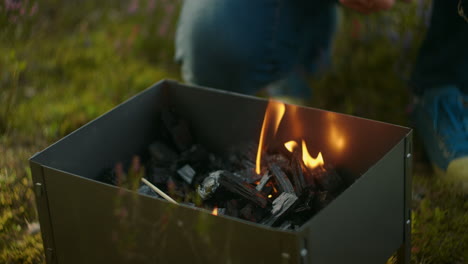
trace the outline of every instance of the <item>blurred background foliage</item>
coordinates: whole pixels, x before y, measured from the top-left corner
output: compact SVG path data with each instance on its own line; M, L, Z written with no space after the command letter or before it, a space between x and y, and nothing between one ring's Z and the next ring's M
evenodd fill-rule
M30 156L131 96L163 78L180 79L178 66L173 61L173 39L181 0L106 0L100 1L78 0L0 0L0 263L40 263L44 261L41 237L34 229L37 218L35 209L31 175L27 161ZM366 16L340 8L339 28L333 48L332 64L323 63L320 72L309 80L314 90L313 106L403 125L411 125L407 116L410 94L406 83L430 19L430 0L416 0L409 4L398 3L392 11ZM416 141L416 152L413 195L413 234L412 263L424 264L463 263L468 262L467 249L468 202L455 186L435 177Z

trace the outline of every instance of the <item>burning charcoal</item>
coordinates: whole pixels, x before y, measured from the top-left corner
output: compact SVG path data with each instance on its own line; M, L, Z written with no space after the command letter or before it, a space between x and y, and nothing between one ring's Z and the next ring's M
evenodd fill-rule
M279 187L280 191L290 193L295 193L294 189L291 183L285 173L281 170L279 166L274 163L271 163L269 167L272 174L274 175Z
M215 206L216 207L212 210L214 211L211 211L211 214L216 215L221 215L226 214L226 208L219 208Z
M156 165L161 165L165 166L170 164L175 161L178 157L177 153L170 148L165 144L163 142L157 141L156 141L149 146L149 151L153 161Z
M183 179L189 184L191 184L194 176L195 176L196 172L194 171L190 165L186 165L184 166L178 170L177 171L178 175Z
M261 179L259 184L256 187L256 188L258 191L262 191L262 190L265 186L271 177L271 176L266 173Z
M147 185L143 185L138 189L138 193L141 194L149 196L158 197L160 196L153 190L148 186Z
M166 168L154 167L150 167L148 173L149 177L148 180L153 183L156 184L165 184L168 180L169 178L172 174L170 170L171 169Z
M327 191L333 194L335 194L345 187L344 184L343 180L341 178L333 168L329 167L321 167L317 168L312 171L312 175L315 180L321 188L322 190Z
M208 177L205 178L201 185L197 187L197 192L202 199L205 200L211 198L216 191L220 184L219 183L219 178L223 171L215 171L217 172L210 173Z
M250 201L263 208L265 208L269 202L267 198L260 192L256 190L253 186L244 182L240 179L232 174L226 171L218 171L220 174L219 180L219 184L231 192L237 194Z
M274 200L272 205L273 205L272 211L271 211L273 215L274 216L278 218L280 217L292 207L298 199L298 198L295 194L291 193L283 192Z
M302 160L298 151L295 151L293 154L291 163L293 180L296 193L296 195L300 196L301 195L303 190L306 186L306 184L304 178L303 168L302 164Z
M281 154L275 154L271 155L267 155L266 158L266 159L268 163L269 164L273 163L277 165L284 171L289 173L292 169L290 165L291 162L290 161L287 157Z
M168 111L162 111L162 119L166 127L169 132L174 143L179 151L183 151L189 148L192 144L192 138L187 121L182 119L177 119L174 114Z

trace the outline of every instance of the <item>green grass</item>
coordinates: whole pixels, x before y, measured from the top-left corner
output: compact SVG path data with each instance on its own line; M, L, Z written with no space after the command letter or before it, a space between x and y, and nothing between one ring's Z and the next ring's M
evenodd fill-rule
M37 221L30 170L27 161L30 156L155 82L165 78L180 79L177 66L172 62L174 29L176 14L170 15L162 4L151 13L141 8L135 13L129 14L126 10L130 1L49 1L41 1L37 15L21 19L15 24L9 22L10 13L0 12L0 94L0 263L40 263L44 261L40 234L29 235L27 231L28 224ZM409 98L405 81L410 71L425 29L420 18L414 16L415 6L398 5L395 10L389 13L364 17L351 12L344 12L342 24L334 46L333 69L311 79L315 96L312 105L326 109L404 125L409 124L405 110ZM468 226L466 198L459 194L457 187L444 182L433 175L416 140L416 153L414 178L413 249L412 263L423 264L464 263L468 260L466 230ZM400 38L391 43L384 33L386 29L393 29ZM413 41L408 45L402 37L411 32ZM361 23L359 35L351 25ZM140 1L141 6L148 1Z

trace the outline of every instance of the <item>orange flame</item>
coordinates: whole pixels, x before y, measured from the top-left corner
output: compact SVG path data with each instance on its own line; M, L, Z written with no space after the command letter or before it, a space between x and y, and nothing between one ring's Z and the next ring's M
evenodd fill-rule
M319 166L323 166L324 165L324 161L321 153L320 151L317 157L318 158L312 158L308 151L304 139L302 142L302 158L304 163L308 168L313 169Z
M262 150L265 144L265 135L269 129L273 129L273 134L276 134L278 127L283 116L285 112L285 106L283 103L274 101L269 101L265 114L262 126L259 142L256 160L256 173L259 174L261 173L261 160Z
M297 142L293 140L286 142L284 145L289 152L293 152L298 146Z
M213 215L218 215L218 208L219 207L215 206L212 212Z

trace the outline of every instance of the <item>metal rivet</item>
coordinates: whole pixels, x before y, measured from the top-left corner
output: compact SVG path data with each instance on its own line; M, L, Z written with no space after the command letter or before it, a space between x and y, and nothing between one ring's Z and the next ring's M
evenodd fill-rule
M40 183L36 183L35 186L35 191L37 196L40 197L42 196L42 184Z
M290 257L289 253L284 252L280 255L284 258L287 259L291 258Z
M409 153L405 156L408 158L411 158L412 154L411 156L411 153Z
M308 252L307 253L307 248L306 250L305 248L301 250L300 253L301 256L304 257L306 256Z
M408 226L411 222L409 218L406 222L406 223Z

